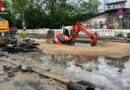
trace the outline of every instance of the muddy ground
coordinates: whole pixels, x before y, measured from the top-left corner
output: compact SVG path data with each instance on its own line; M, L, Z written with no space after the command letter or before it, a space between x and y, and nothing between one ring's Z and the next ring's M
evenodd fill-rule
M35 40L40 43L39 47L44 53L55 54L74 54L81 55L96 56L114 55L130 55L130 43L116 42L104 41L98 40L97 46L93 47L90 46L90 42L87 42L89 41L84 39L83 39L76 40L79 42L76 42L76 45L75 46L61 45L52 44L52 42L51 44L45 43L44 39L43 41L41 40ZM80 40L82 42L84 43L79 43ZM49 41L51 42L51 40Z
M4 56L1 56L0 59L0 90L66 90L66 86L63 84L51 78L48 78L39 74L32 72L25 72L19 71L14 73L14 76L10 77L9 78L7 72L4 72L3 67L3 65L7 64L13 66L11 67L15 67L15 65L11 64L10 61L13 62L18 62L23 65L32 67L35 66L35 62L37 64L36 62L40 62L40 58L39 58L41 54L40 54L39 50L38 52L26 53L27 54L23 53L13 54L4 53Z
M85 80L85 81L93 83L93 84L105 87L105 89L103 90L129 90L130 88L130 78L129 80L130 74L129 75L130 67L130 56L93 56L79 55L63 54L65 55L59 54L49 54L43 53L40 51L36 51L38 52L25 53L21 53L11 54L5 53L4 52L5 56L0 57L0 89L3 90L67 90L66 87L66 85L51 78L48 78L44 76L42 76L36 73L22 72L16 72L14 77L8 77L6 72L3 71L3 65L6 64L11 61L12 62L19 62L23 65L25 65L31 67L37 67L53 74L71 78L80 81ZM13 65L9 63L9 64L13 66ZM95 90L99 90L101 89L97 89ZM5 61L7 62L2 62Z
M9 64L13 66L12 64L8 63L8 61L16 62L20 62L21 64L26 65L30 67L37 67L45 70L56 75L64 76L65 77L69 77L73 79L79 80L84 80L92 83L96 85L99 85L105 87L105 90L129 90L130 88L130 78L129 80L130 75L129 70L130 72L130 43L113 42L99 41L96 47L90 47L90 43L84 39L80 40L86 44L79 43L75 45L77 46L58 45L52 44L52 40L41 39L37 39L35 38L33 39L37 42L41 44L38 46L40 50L39 50L35 52L25 53L19 52L21 53L13 53L15 54L0 51L2 53L4 53L4 56L0 56L0 90L67 90L66 85L51 78L49 78L45 77L33 72L32 73L26 72L16 72L14 77L8 77L6 72L3 71L3 65L5 64Z

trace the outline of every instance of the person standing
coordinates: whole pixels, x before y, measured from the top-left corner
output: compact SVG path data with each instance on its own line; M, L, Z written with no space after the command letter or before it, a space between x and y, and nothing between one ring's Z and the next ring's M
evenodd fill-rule
M26 27L24 27L22 32L23 40L26 40Z

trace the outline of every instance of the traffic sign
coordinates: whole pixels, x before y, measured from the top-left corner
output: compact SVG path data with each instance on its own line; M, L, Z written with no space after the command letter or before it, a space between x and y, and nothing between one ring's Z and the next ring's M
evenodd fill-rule
M25 25L25 20L22 20L22 24Z
M122 16L119 16L119 18L123 18L123 14Z
M4 7L3 1L2 3L0 0L0 6L1 8Z
M119 10L118 13L119 16L123 16L124 13L123 10Z
M22 20L22 23L25 23L25 20Z

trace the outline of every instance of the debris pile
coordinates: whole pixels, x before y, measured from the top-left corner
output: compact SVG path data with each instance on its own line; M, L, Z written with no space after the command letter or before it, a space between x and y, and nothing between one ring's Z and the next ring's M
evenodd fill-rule
M2 51L7 51L8 53L12 53L25 52L33 52L37 50L38 50L37 45L38 45L40 44L35 42L35 41L28 39L23 42L16 44L12 45L8 45L3 48Z
M0 53L0 57L5 56L3 53Z
M88 86L88 84L84 85L83 85L79 83L75 83L71 81L70 80L67 84L67 90L95 90L95 88L93 87Z
M33 72L32 68L30 67L28 67L24 65L12 66L8 64L4 64L6 65L3 65L3 69L5 73L6 72L8 76L9 77L13 77L14 76L16 72L21 72L19 71L26 72Z

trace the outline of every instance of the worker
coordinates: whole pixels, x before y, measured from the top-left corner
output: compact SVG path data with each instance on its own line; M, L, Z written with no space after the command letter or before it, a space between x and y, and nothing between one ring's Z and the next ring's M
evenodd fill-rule
M22 32L23 40L26 40L26 27L24 27Z

